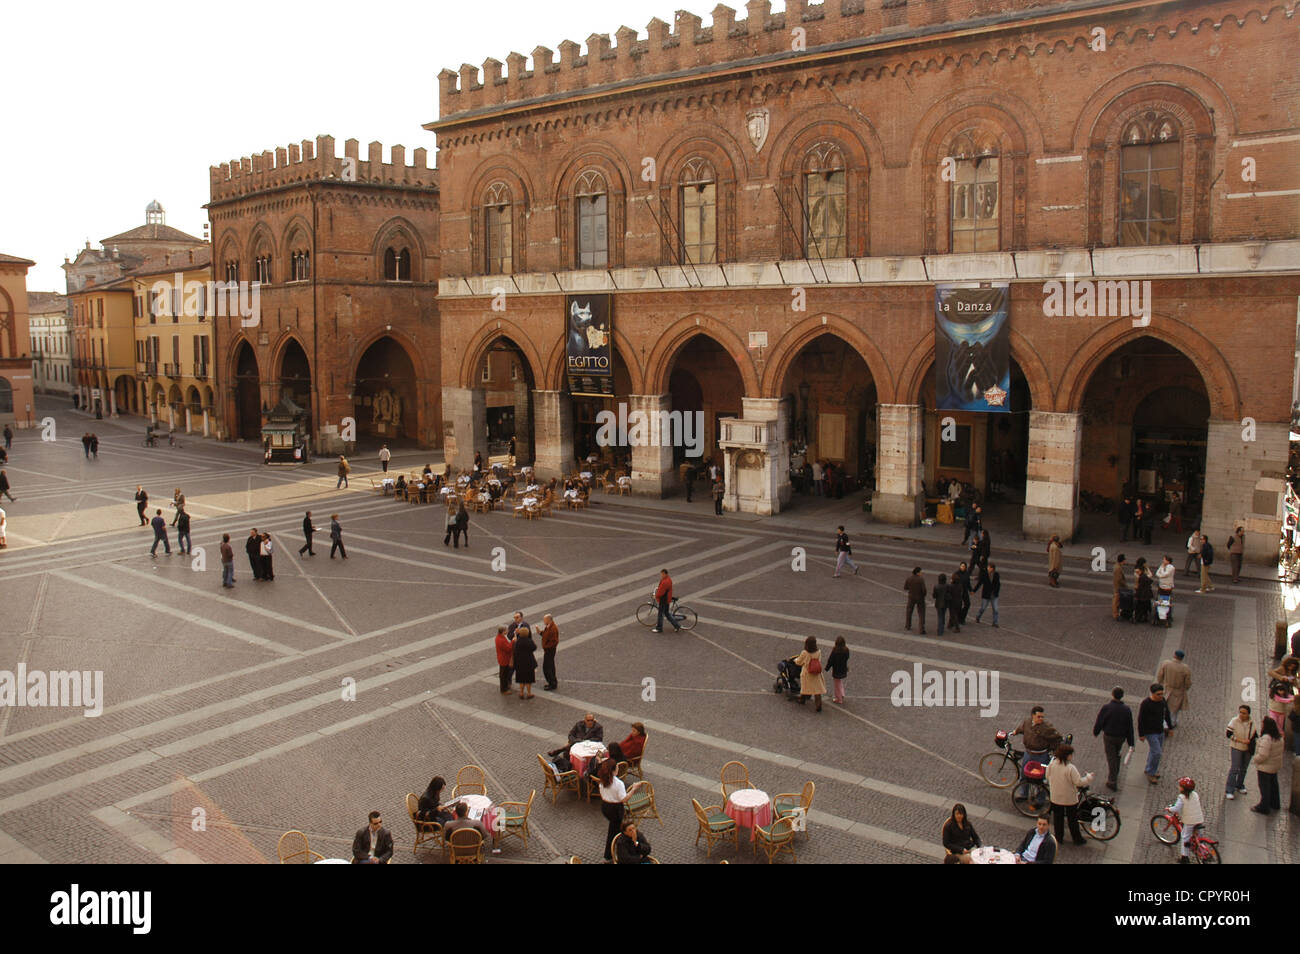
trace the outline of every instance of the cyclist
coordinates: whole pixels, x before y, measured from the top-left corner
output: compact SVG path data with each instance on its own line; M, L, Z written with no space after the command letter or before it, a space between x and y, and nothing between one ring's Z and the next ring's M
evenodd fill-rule
M676 632L680 632L681 628L671 610L670 605L673 599L673 584L667 569L661 569L661 577L653 596L658 604L658 616L656 624L651 632L662 633L664 619L667 618L673 626Z
M1204 828L1205 818L1199 796L1195 791L1195 781L1190 777L1183 777L1178 780L1179 797L1169 809L1180 817L1182 825L1182 840L1179 864L1190 864L1189 851L1190 842L1195 833Z
M1045 708L1039 705L1032 708L1029 718L1025 720L1012 732L1012 736L1024 734L1025 764L1035 760L1045 765L1049 762L1049 754L1063 741L1063 737L1045 718Z

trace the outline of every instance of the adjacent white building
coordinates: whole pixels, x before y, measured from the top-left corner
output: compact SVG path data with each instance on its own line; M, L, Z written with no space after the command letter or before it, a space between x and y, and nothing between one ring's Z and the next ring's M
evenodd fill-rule
M66 296L56 292L28 292L29 322L33 368L33 388L36 393L70 395L73 390L70 334L68 322Z

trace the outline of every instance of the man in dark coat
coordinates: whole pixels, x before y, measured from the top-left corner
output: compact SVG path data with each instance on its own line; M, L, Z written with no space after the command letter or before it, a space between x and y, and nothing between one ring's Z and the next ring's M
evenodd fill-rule
M148 525L148 521L145 515L148 502L148 496L142 485L138 485L135 497L137 505L137 512L142 526Z
M907 594L908 600L906 612L906 630L910 631L913 609L917 609L920 626L920 634L925 635L925 600L927 589L919 566L914 568L911 574L906 580L903 587Z
M0 495L8 496L11 501L15 501L10 492L10 484L6 472L2 469L0 469Z
M967 512L965 519L965 532L962 543L965 546L973 534L978 538L981 522L981 509L977 506L972 506Z
M953 575L953 582L960 584L960 604L958 614L958 623L965 623L970 607L972 586L970 580L970 570L967 563L963 562L959 566L959 570Z
M250 535L246 542L245 549L248 556L254 580L260 580L262 576L262 564L260 554L260 535L255 527L250 531Z
M996 564L986 563L980 567L978 583L975 588L975 593L982 593L982 602L976 617L976 623L981 622L983 612L992 607L992 627L998 628L999 613L998 608L998 601L1000 594L1000 575L997 571Z
M954 632L960 632L960 624L961 608L963 597L969 599L968 585L961 580L958 573L954 573L948 584L948 611L949 615L948 628Z
M305 550L310 555L314 556L313 543L313 534L318 530L312 525L311 512L307 511L303 521L302 528L305 540L305 545L298 551L301 556Z
M1118 510L1118 517L1122 532L1122 542L1127 542L1129 533L1134 518L1135 506L1133 498L1129 495L1125 495Z
M369 815L369 824L355 834L353 846L353 864L388 864L394 852L394 845L392 837L388 830L382 827L382 814L373 810Z
M1129 707L1122 702L1124 691L1121 687L1114 687L1112 691L1112 699L1102 706L1097 715L1093 730L1094 737L1101 735L1108 767L1108 777L1105 786L1112 791L1117 791L1117 778L1121 763L1120 753L1125 742L1132 748L1134 747L1134 730L1132 713Z
M1158 772L1165 740L1174 730L1172 717L1165 699L1164 686L1154 682L1150 687L1150 696L1143 700L1139 708L1137 728L1139 739L1148 742L1149 750L1145 771L1146 776L1151 784L1157 784L1160 777Z

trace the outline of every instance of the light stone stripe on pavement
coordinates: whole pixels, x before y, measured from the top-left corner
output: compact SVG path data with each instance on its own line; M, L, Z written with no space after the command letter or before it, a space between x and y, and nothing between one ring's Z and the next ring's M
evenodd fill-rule
M45 859L4 832L0 830L0 864L49 864Z
M132 593L126 593L103 584L78 577L64 570L58 570L50 574L65 580L118 599L130 602L152 612L172 617L190 625L202 627L266 650L287 656L299 654L296 649L214 621L205 619L192 613L170 607Z
M1202 799L1215 798L1224 804L1219 813L1222 826L1220 850L1232 863L1265 864L1270 863L1270 819L1277 816L1264 816L1248 811L1249 796L1240 796L1231 803L1224 799L1219 784L1202 791ZM1242 703L1243 680L1248 677L1256 680L1256 685L1267 688L1267 681L1259 678L1257 639L1254 635L1256 609L1253 601L1240 600L1235 603L1229 676L1225 686L1224 712L1235 716L1236 710ZM1259 724L1267 704L1251 703L1252 719ZM1230 759L1226 736L1222 755L1225 771ZM1256 691L1257 699L1267 699L1266 691ZM1219 721L1225 728L1230 717L1221 717ZM1285 807L1287 796L1284 790L1281 796ZM1253 787L1257 788L1257 779L1252 779ZM1293 818L1291 822L1293 830L1296 824Z
M202 859L176 844L143 822L110 805L92 812L91 816L140 848L159 856L168 863L202 864Z

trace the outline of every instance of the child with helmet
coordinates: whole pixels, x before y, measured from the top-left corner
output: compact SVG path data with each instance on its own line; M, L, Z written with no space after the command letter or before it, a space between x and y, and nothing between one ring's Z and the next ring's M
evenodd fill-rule
M1190 777L1183 776L1178 781L1179 795L1175 803L1169 809L1178 814L1182 823L1182 834L1179 863L1184 864L1190 863L1189 852L1190 841L1197 830L1204 827L1205 818L1199 796L1195 791L1195 781Z

